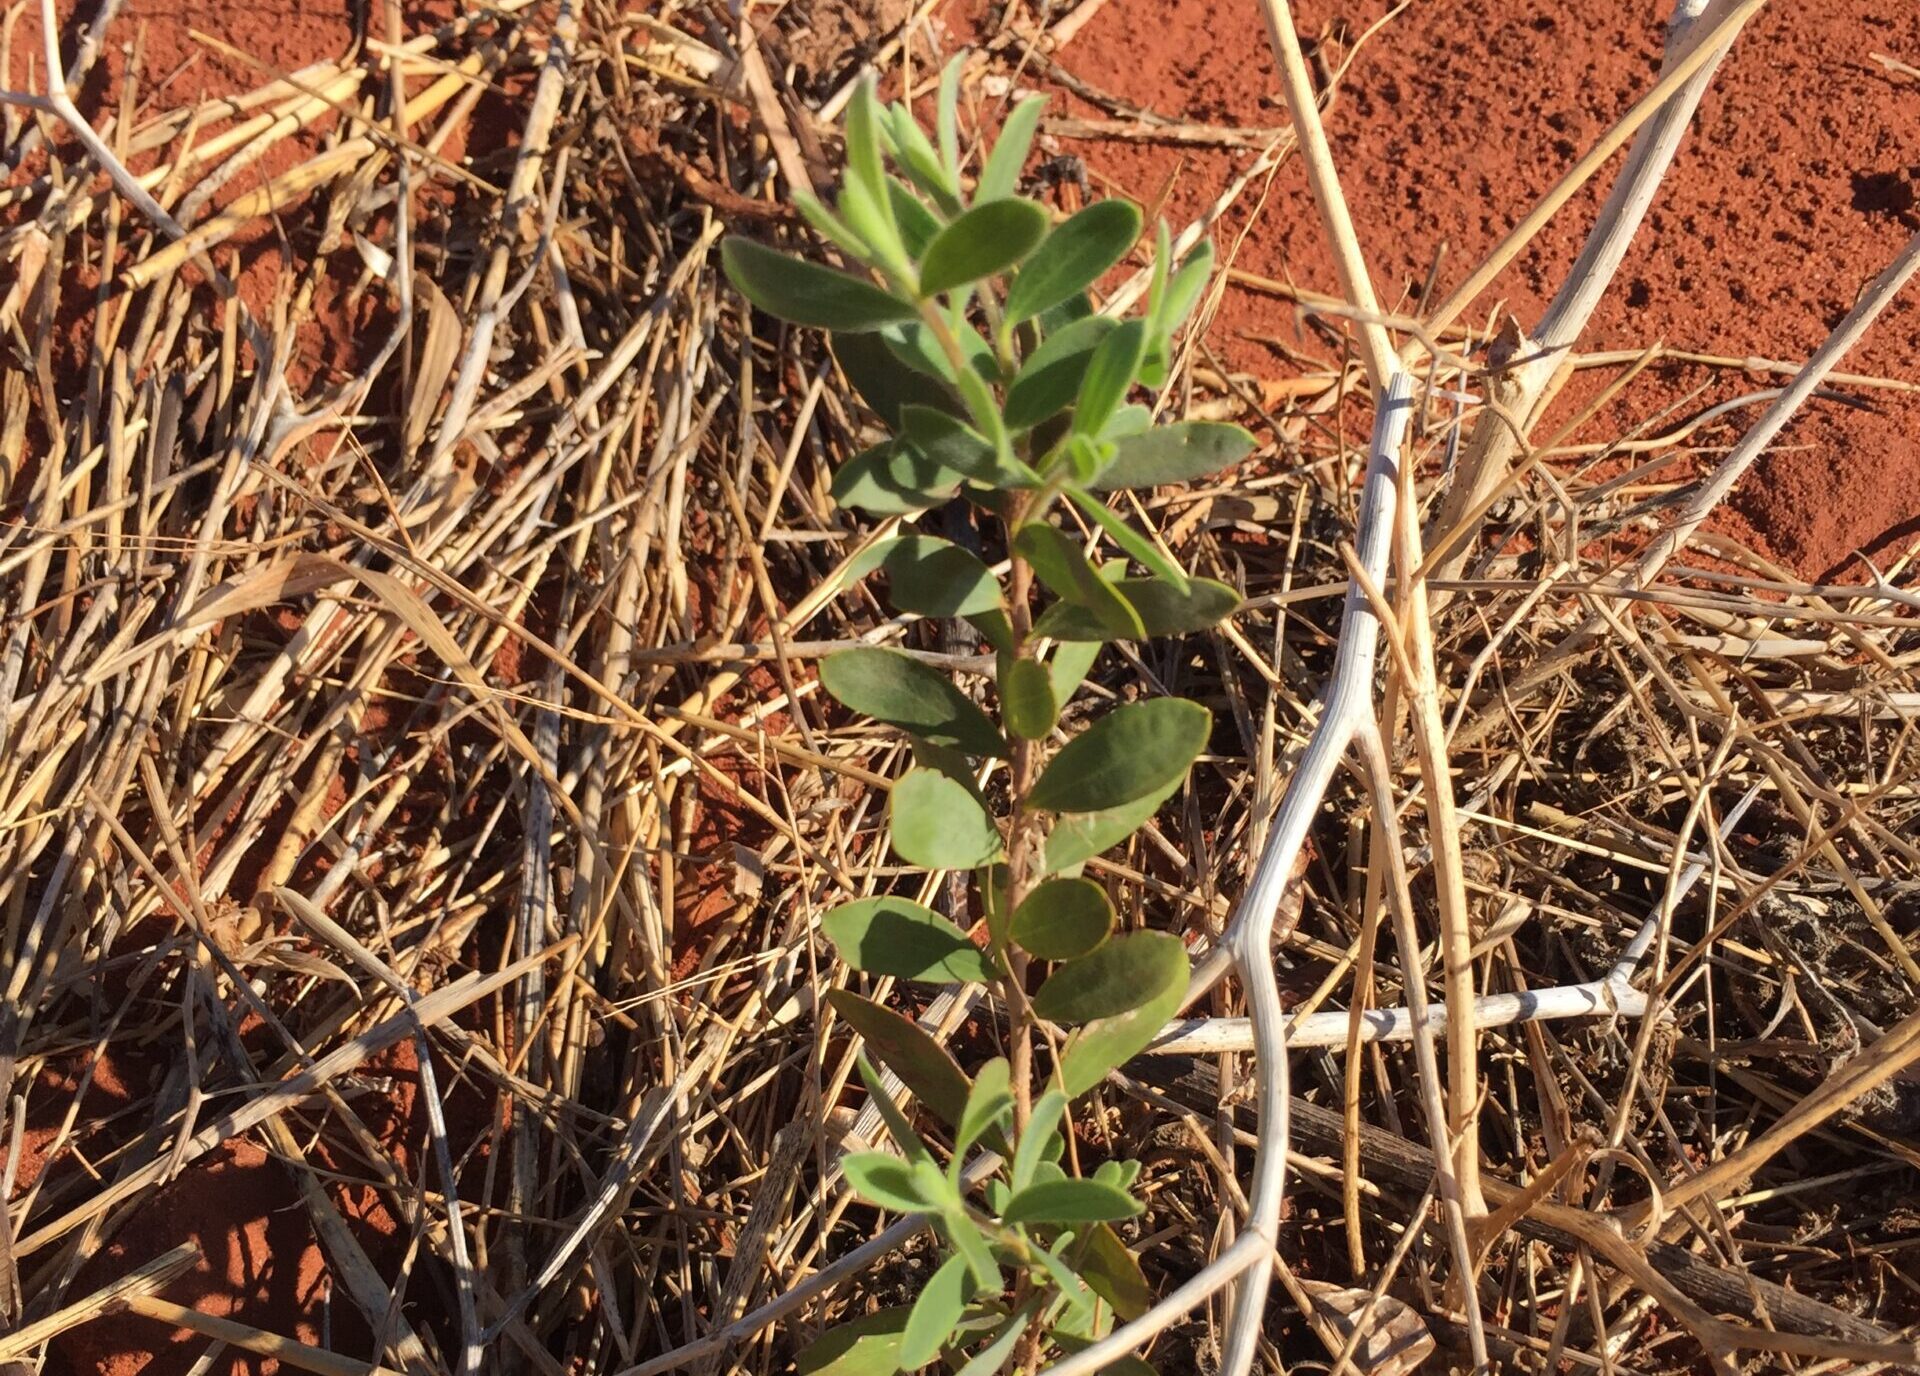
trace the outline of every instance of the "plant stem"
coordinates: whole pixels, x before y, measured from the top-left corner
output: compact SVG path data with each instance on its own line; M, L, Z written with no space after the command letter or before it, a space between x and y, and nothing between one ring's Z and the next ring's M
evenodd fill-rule
M1012 745L1011 762L1007 902L1008 913L1015 911L1030 889L1032 827L1025 803L1037 773L1038 755L1035 743L1017 738ZM1032 1094L1032 1017L1027 998L1028 955L1011 943L1007 951L1014 987L1007 1002L1011 1013L1010 1082L1015 1102L1016 1131L1024 1131L1030 1115ZM1025 559L1013 551L1010 562L1008 609L1015 657L1025 656L1032 628L1030 606L1032 568ZM1015 494L1005 518L1006 545L1014 551L1014 534L1026 518L1029 499L1026 494Z

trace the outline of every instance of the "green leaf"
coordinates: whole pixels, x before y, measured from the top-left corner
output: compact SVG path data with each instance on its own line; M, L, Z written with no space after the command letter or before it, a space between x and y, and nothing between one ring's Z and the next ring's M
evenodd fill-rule
M1185 594L1160 579L1130 578L1118 581L1116 588L1138 615L1149 638L1161 638L1207 630L1230 617L1241 603L1239 593L1228 585L1211 579L1191 578ZM1034 633L1072 644L1100 642L1117 638L1101 621L1086 610L1063 602L1048 608L1034 624Z
M941 1223L948 1241L966 1262L979 1292L995 1295L1002 1287L1001 1276L988 1240L974 1222L956 1196L951 1206L941 1214Z
M886 346L903 365L939 381L957 384L959 380L952 363L939 341L923 322L889 328L880 335ZM997 377L998 365L991 346L979 332L964 322L949 321L949 327L970 370L979 377Z
M1156 974L1165 982L1132 1011L1097 1019L1075 1030L1064 1047L1056 1070L1067 1094L1082 1095L1102 1081L1108 1072L1143 1051L1178 1012L1191 973L1187 954L1177 939L1160 933L1138 932L1132 937L1158 937L1160 953L1142 963L1141 973ZM1126 937L1109 943L1084 961L1093 961L1122 944ZM1072 968L1063 966L1054 978Z
M1057 707L1048 670L1036 660L1002 656L997 682L1003 718L1008 731L1023 740L1042 740L1050 732L1057 718Z
M932 1161L931 1153L904 1114L881 1077L864 1054L856 1056L858 1072L869 1094L871 1102L904 1159L912 1164Z
M1116 409L1101 432L1101 440L1115 443L1146 433L1153 423L1152 411L1147 407L1135 404L1126 404Z
M1061 643L1055 646L1047 662L1048 671L1056 702L1064 706L1070 700L1091 669L1101 649L1098 639L1082 643Z
M1113 925L1114 911L1105 890L1096 882L1082 878L1055 878L1044 881L1031 890L1015 910L1011 927L1012 939L1031 954L1049 961L1069 961L1088 954L1105 941Z
M1046 211L1035 202L1014 196L980 203L948 224L929 246L920 266L920 291L928 296L944 293L1005 271L1022 261L1046 236L1049 221Z
M942 229L942 221L898 179L888 177L887 193L907 258L917 261Z
M875 94L875 79L869 74L859 82L849 103L845 128L847 166L846 181L849 186L858 186L879 214L894 240L898 242L898 229L893 220L890 200L887 193L881 134L882 110Z
M887 552L882 564L891 577L890 599L898 610L933 617L961 617L1001 607L1001 588L989 569L975 554L953 543L933 536L915 534L901 537Z
M1133 384L1145 349L1146 333L1144 322L1135 318L1118 325L1101 340L1087 366L1075 406L1074 429L1077 433L1097 435Z
M1075 1025L1118 1016L1143 1006L1170 987L1184 988L1189 963L1182 943L1173 936L1153 931L1134 931L1100 945L1089 954L1059 966L1032 998L1035 1013L1061 1025Z
M1143 621L1115 588L1092 568L1078 545L1054 527L1034 521L1019 528L1014 539L1015 550L1030 563L1043 584L1067 602L1085 609L1109 634L1109 638L1137 638L1145 634Z
M1010 1315L988 1343L980 1349L956 1372L954 1376L997 1376L1012 1358L1034 1315L1038 1312L1045 1297L1036 1293Z
M816 197L806 191L794 190L791 198L794 205L813 228L851 258L862 261L870 255L871 249L859 235Z
M1004 853L999 832L973 792L945 774L917 767L902 777L891 789L888 807L895 851L908 863L929 869L969 870L1002 858Z
M909 1164L900 1158L884 1152L851 1153L842 1160L842 1169L849 1183L861 1198L880 1207L903 1213L917 1213L928 1209L935 1202L922 1196L917 1177Z
M1189 590L1189 581L1185 573L1150 540L1136 531L1095 497L1076 490L1068 494L1076 505L1099 525L1105 533L1128 554L1184 594Z
M999 402L985 380L976 374L962 375L957 384L976 426L993 448L996 456L996 477L993 487L1028 487L1038 485L1038 475L1014 454Z
M1061 1253L1074 1245L1070 1231L1053 1250L1038 1246L1033 1247L1033 1256L1045 1272L1047 1279L1071 1312L1070 1322L1083 1326L1093 1319L1096 1295L1062 1257Z
M899 1353L902 1335L910 1310L909 1306L895 1306L832 1327L799 1353L795 1361L796 1376L893 1376L900 1370Z
M1005 1057L996 1057L979 1068L956 1131L953 1159L957 1168L969 1147L995 1128L1013 1111L1013 1100L1010 1090L1010 1067Z
M999 457L993 444L962 421L942 411L918 405L907 405L901 409L901 422L904 438L912 447L936 464L987 485L998 485L1001 475Z
M949 175L941 157L913 117L911 110L903 103L896 103L886 111L884 130L897 160L918 191L932 198L947 214L957 213L960 207L957 195L957 185ZM900 205L896 197L896 214Z
M1116 454L1110 463L1086 485L1095 490L1148 487L1187 482L1219 472L1243 460L1255 447L1254 437L1237 425L1210 422L1184 422L1154 428L1116 440Z
M1023 268L1007 295L1005 319L1011 324L1021 322L1069 300L1097 281L1102 274L1121 260L1137 239L1141 225L1140 211L1128 201L1110 198L1087 207L1053 231Z
M1110 810L1061 815L1049 835L1043 853L1042 871L1049 874L1071 869L1120 843L1153 818L1168 798L1178 791L1183 780L1177 779L1164 789L1139 800Z
M911 1020L847 989L829 989L827 1002L865 1042L876 1058L902 1081L918 1102L949 1125L959 1122L970 1091L969 1081L951 1055L928 1033Z
M945 676L930 667L896 651L875 647L859 647L830 654L818 667L822 684L836 700L853 710L912 733L938 745L950 746L974 755L1004 757L1006 744L985 714Z
M1025 431L1066 410L1076 398L1096 349L1117 326L1109 317L1095 315L1073 322L1050 334L1026 359L1007 392L1005 411L1007 427L1016 432Z
M975 189L976 204L1012 195L1016 192L1046 98L1034 95L1015 106L1004 121L1000 134L980 173Z
M870 281L772 250L752 240L729 236L721 245L723 267L730 281L754 305L772 315L795 324L848 333L875 330L912 319L917 313L913 305L898 299Z
M835 474L829 491L839 505L863 510L876 515L902 515L929 509L950 500L958 491L963 476L944 467L907 446L890 441L869 448L845 464Z
M823 918L822 927L840 955L850 966L869 973L932 983L989 982L995 975L984 954L950 921L927 908L903 898L882 895L840 905Z
M941 72L936 105L936 126L940 156L956 188L960 158L958 132L958 103L967 54L963 51L951 58Z
M1211 729L1211 714L1200 704L1181 699L1162 698L1120 706L1068 743L1051 761L1027 797L1030 806L1058 812L1093 812L1109 810L1145 797L1184 777L1194 758L1205 745Z
M1048 1089L1033 1105L1029 1119L1019 1138L1010 1169L1009 1182L1016 1193L1028 1187L1045 1158L1047 1142L1058 1137L1057 1129L1068 1105L1068 1097L1058 1089Z
M902 1338L900 1360L903 1369L914 1370L929 1363L938 1355L958 1326L965 1307L973 1292L972 1279L965 1258L956 1255L949 1258L934 1272L915 1301Z
M1210 241L1202 240L1173 275L1159 312L1154 321L1154 329L1163 337L1181 325L1198 302L1212 271L1214 254Z
M1094 1180L1067 1178L1056 1181L1033 1184L1013 1194L1003 1214L1004 1222L1059 1224L1108 1223L1132 1218L1142 1212L1142 1206L1125 1193Z
M1094 1291L1107 1301L1123 1321L1131 1321L1151 1308L1153 1295L1136 1257L1109 1225L1099 1224L1083 1232L1084 1246L1080 1259L1080 1273Z
M852 386L875 415L892 430L900 429L900 409L908 403L951 412L958 410L959 401L948 386L902 363L876 333L835 335L830 343L833 355Z
M1009 654L1014 652L1015 640L1010 621L1003 608L996 608L986 612L970 615L965 619L998 653Z

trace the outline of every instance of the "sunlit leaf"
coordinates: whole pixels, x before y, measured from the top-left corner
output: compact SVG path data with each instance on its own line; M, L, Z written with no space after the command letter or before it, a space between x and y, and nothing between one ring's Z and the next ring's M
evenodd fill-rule
M822 684L833 697L847 707L941 745L950 746L970 754L1000 757L1006 754L1005 742L985 714L943 674L897 651L875 647L858 647L830 654L818 667Z
M959 1122L970 1091L969 1081L951 1055L933 1037L911 1020L846 989L828 990L827 1002L864 1040L871 1053L904 1083L917 1101L949 1125Z
M1057 708L1050 676L1045 666L1029 658L1003 658L997 682L1004 724L1014 736L1027 740L1043 740L1051 730L1057 718Z
M1185 572L1145 536L1136 531L1096 497L1076 490L1068 494L1075 504L1098 525L1124 551L1183 594L1189 590L1189 580Z
M1067 1096L1057 1089L1050 1088L1034 1102L1027 1124L1021 1132L1009 1173L1010 1184L1015 1192L1025 1188L1033 1181L1037 1169L1044 1162L1048 1141L1061 1140L1058 1129L1068 1103Z
M989 1342L974 1353L954 1376L997 1376L1012 1359L1033 1317L1040 1309L1046 1296L1036 1294L1011 1314Z
M731 236L721 244L723 266L730 281L750 302L772 315L792 323L839 332L871 331L912 319L916 313L911 303L898 299L870 281L772 250L751 240Z
M1000 859L1004 852L999 832L973 792L945 774L917 767L896 782L889 796L888 810L895 851L908 863L930 869L971 869Z
M1114 458L1087 485L1096 490L1149 487L1187 482L1228 469L1252 452L1255 439L1240 426L1210 422L1185 422L1152 428L1116 440Z
M897 178L888 177L887 190L893 214L907 257L916 261L937 236L942 228L942 221Z
M925 295L937 295L1003 272L1021 262L1047 234L1048 213L1035 202L1012 196L980 203L948 224L929 245L920 266L920 290Z
M1005 1057L996 1057L980 1067L956 1131L954 1155L956 1167L968 1149L1011 1114L1014 1103L1009 1085L1010 1075L1009 1065Z
M1005 119L999 136L986 160L975 187L975 201L981 203L1012 195L1016 192L1046 98L1034 95L1014 106Z
M957 1327L967 1302L973 1294L973 1280L964 1257L956 1255L947 1259L926 1282L914 1304L902 1337L900 1359L903 1369L913 1370L925 1365L937 1357Z
M908 1163L900 1158L884 1152L851 1153L842 1160L842 1169L849 1183L860 1197L871 1203L897 1212L912 1213L923 1211L933 1204L920 1193L917 1176Z
M1104 336L1088 362L1075 405L1074 428L1077 433L1097 435L1133 385L1146 343L1146 330L1143 322L1137 319L1123 322Z
M839 906L822 918L822 928L846 963L868 973L934 983L989 982L995 975L984 954L952 922L919 904L900 897L882 896L857 900Z
M1121 1221L1135 1216L1142 1211L1142 1205L1123 1192L1091 1179L1065 1178L1050 1182L1037 1182L1013 1194L1003 1213L1003 1221L1010 1223L1082 1224Z
M829 1329L796 1356L795 1376L892 1376L900 1370L899 1352L902 1334L911 1308L907 1306L896 1306L859 1317Z
M1181 779L1206 742L1211 728L1211 714L1200 704L1181 699L1162 698L1120 706L1073 739L1051 761L1027 797L1031 807L1060 812L1096 812L1115 808L1150 795Z
M1021 322L1073 298L1123 258L1138 237L1141 224L1140 211L1129 202L1110 198L1087 207L1055 229L1022 268L1006 298L1006 319L1012 323Z
M1015 910L1010 931L1014 941L1033 955L1052 961L1072 960L1093 951L1109 936L1115 914L1106 892L1098 883L1082 878L1054 878L1035 885Z
M1088 954L1059 966L1033 996L1034 1012L1058 1024L1075 1025L1115 1016L1138 1009L1172 986L1184 988L1188 963L1184 948L1177 938L1155 931L1133 931L1102 944Z
M1007 428L1018 434L1066 410L1080 393L1080 385L1096 347L1114 330L1114 323L1103 315L1091 315L1051 334L1024 360L1007 391Z
M879 1073L865 1054L856 1056L857 1069L870 1097L870 1101L902 1155L908 1162L931 1161L931 1152L909 1122Z

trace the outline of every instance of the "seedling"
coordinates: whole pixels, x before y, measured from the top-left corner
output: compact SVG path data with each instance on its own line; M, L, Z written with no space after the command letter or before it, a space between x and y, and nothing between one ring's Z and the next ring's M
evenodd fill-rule
M1096 312L1089 291L1139 245L1143 217L1127 201L1099 201L1057 225L1044 207L1016 194L1043 100L1018 104L969 179L958 131L959 64L943 73L932 133L863 85L847 109L845 178L835 207L798 197L797 208L849 266L835 269L735 237L722 246L729 279L769 315L831 333L834 356L885 436L838 470L831 489L842 505L911 522L956 500L978 512L1007 558L1004 576L963 544L917 529L878 544L852 573L886 573L890 602L903 614L966 620L994 654L993 692L984 707L949 675L891 648L847 649L819 664L821 684L843 705L909 736L915 765L893 784L888 809L893 852L910 867L968 873L982 919L975 934L922 904L892 894L846 903L824 916L823 929L844 961L867 974L923 983L986 985L1004 1012L1004 1053L968 1069L912 1019L844 988L828 1001L938 1125L938 1142L922 1135L863 1056L859 1069L897 1150L849 1154L842 1164L851 1188L872 1205L933 1220L941 1257L915 1302L830 1331L802 1360L803 1370L872 1376L943 1362L967 1376L1043 1368L1148 1307L1149 1285L1116 1228L1141 1212L1134 1161L1082 1162L1072 1106L1149 1042L1177 1010L1189 983L1188 953L1176 936L1150 930L1115 933L1115 906L1085 862L1125 840L1181 788L1212 727L1209 711L1193 701L1154 697L1060 724L1104 644L1200 632L1232 614L1240 598L1227 584L1189 575L1148 535L1108 508L1103 493L1189 481L1231 467L1254 448L1244 429L1210 422L1159 423L1135 393L1167 384L1175 334L1199 299L1213 262L1206 243L1176 264L1166 226L1158 225L1145 311L1127 320ZM963 1168L977 1150L995 1153L999 1167L972 1186Z

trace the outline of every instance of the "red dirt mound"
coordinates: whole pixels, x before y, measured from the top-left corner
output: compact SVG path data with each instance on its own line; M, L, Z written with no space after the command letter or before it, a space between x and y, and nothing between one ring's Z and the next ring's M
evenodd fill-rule
M1842 0L1824 5L1771 5L1752 21L1714 81L1657 204L1582 347L1632 350L1654 343L1715 355L1801 361L1916 228L1911 171L1920 161L1920 84L1872 60L1873 52L1920 63L1920 7ZM1383 300L1412 301L1442 253L1436 287L1444 296L1656 77L1662 41L1653 8L1585 0L1516 4L1506 0L1422 0L1361 44L1326 122L1360 235ZM1722 523L1812 579L1845 572L1853 550L1891 556L1920 534L1920 394L1853 390L1872 410L1813 405L1744 481ZM1287 122L1258 7L1173 0L1110 0L1057 59L1069 73L1103 92L1173 119L1264 128ZM1253 187L1224 222L1217 242L1241 270L1323 292L1336 280L1297 160L1288 162L1264 202ZM1149 201L1171 180L1167 216L1183 224L1207 206L1253 153L1149 143L1060 140L1113 189ZM1577 252L1617 164L1559 215L1485 298L1534 322ZM1236 364L1270 376L1286 369L1264 338L1323 355L1327 346L1296 330L1291 304L1269 295L1232 290L1217 321L1214 341ZM1606 429L1649 419L1705 382L1713 388L1686 410L1779 384L1774 377L1672 366L1640 379ZM1913 382L1920 349L1920 308L1909 291L1842 367ZM1336 69L1385 6L1306 0L1296 14L1302 33L1325 35L1319 59ZM1744 426L1750 410L1704 438L1723 445ZM1063 108L1086 118L1110 113L1071 96Z

